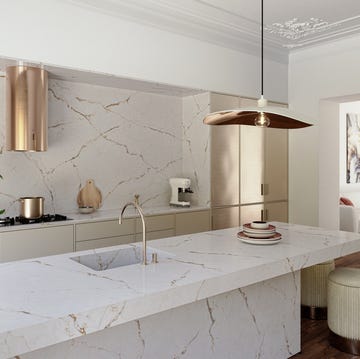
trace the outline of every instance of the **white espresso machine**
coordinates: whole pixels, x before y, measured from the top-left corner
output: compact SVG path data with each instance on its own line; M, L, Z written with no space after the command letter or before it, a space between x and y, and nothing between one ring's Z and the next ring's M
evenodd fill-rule
M174 206L185 207L190 207L190 201L184 201L182 197L185 195L183 194L193 193L193 192L190 188L191 183L190 179L186 178L170 178L169 181L171 189L171 194L170 205Z

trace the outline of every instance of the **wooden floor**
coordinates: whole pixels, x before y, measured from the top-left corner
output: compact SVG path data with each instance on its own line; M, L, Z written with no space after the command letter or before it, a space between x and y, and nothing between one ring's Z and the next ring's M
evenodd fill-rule
M339 351L329 345L328 339L328 332L327 321L320 320L316 321L306 319L302 319L302 326L301 330L302 334L301 344L302 352L292 357L295 359L349 359L354 358L359 359L360 356L356 356ZM356 253L336 260L336 266L347 266L360 268L360 253Z

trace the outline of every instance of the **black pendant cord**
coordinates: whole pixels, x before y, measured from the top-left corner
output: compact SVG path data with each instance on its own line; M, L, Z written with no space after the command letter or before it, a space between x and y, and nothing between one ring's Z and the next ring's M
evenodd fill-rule
M261 0L261 96L263 96L263 66L264 68L263 61L263 29L264 25L263 24L263 0Z

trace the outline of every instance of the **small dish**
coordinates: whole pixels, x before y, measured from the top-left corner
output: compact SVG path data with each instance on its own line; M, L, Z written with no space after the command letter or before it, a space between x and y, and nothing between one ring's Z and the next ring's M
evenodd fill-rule
M248 232L244 230L242 233L247 236L251 238L261 238L265 239L270 238L276 234L276 232L268 233L256 233Z
M273 233L276 231L276 227L272 225L268 224L268 227L264 229L258 229L252 228L251 223L245 223L247 224L243 224L243 226L244 230L250 233Z
M259 245L273 245L279 243L281 240L281 238L277 240L271 240L273 241L265 240L253 239L249 238L247 239L243 238L239 238L239 240L243 242L248 244Z
M94 207L89 206L85 206L83 207L79 207L79 213L84 214L88 214L93 213L95 209L94 208Z
M249 239L255 239L253 240L260 239L269 241L278 240L281 238L281 234L277 232L274 233L274 234L266 236L267 237L253 237L251 234L245 233L243 230L236 235L240 238Z
M269 223L264 221L254 221L252 222L251 222L250 226L252 227L250 228L257 229L268 229L269 227Z
M243 242L250 244L263 245L268 245L275 244L281 241L282 238L280 233L277 232L272 236L266 239L265 238L261 239L258 239L252 238L247 235L243 232L239 232L237 235L238 239Z

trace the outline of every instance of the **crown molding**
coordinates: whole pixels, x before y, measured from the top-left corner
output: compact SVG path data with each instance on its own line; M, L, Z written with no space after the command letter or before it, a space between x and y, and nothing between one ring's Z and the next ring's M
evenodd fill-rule
M276 35L284 47L290 50L317 45L342 38L349 37L360 33L360 16L355 16L353 17L344 19L330 23L317 18L311 18L306 21L300 21L297 19L292 19L282 23L273 24L265 27L265 31Z
M196 39L256 56L260 56L260 36L259 23L242 16L211 5L199 0L185 0L177 2L170 0L134 0L130 1L126 0L65 0L67 3L90 10L121 18L127 20ZM271 34L265 35L264 52L264 58L282 63L288 63L289 50L279 41Z

